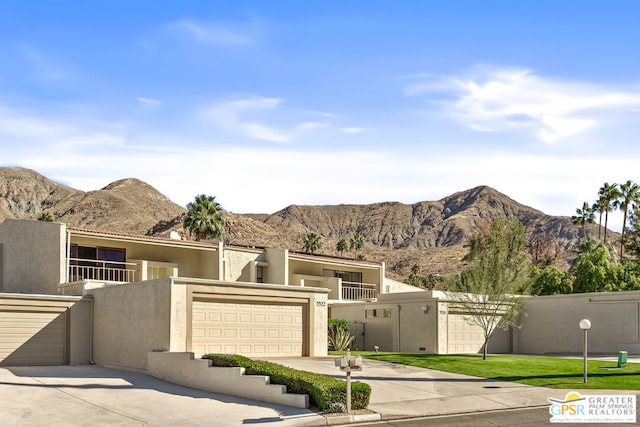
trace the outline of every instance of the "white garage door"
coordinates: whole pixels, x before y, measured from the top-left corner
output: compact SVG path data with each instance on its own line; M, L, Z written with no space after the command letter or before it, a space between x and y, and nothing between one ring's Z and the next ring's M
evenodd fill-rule
M448 348L447 352L450 354L463 353L477 353L481 351L484 340L482 329L478 326L469 322L469 316L460 314L450 314L448 316Z
M0 365L10 366L21 365L64 365L65 333L65 313L56 312L0 311Z
M192 316L192 351L198 356L208 353L238 354L259 357L290 356L303 356L303 305L262 304L200 301L194 301Z

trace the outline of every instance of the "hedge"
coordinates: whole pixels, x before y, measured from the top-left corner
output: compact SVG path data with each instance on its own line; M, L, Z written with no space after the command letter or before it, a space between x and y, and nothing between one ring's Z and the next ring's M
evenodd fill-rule
M310 399L310 403L323 411L327 411L332 403L338 402L346 405L346 382L329 376L298 370L274 363L265 361L253 360L240 355L230 354L206 354L201 358L212 360L213 366L226 367L244 367L246 375L261 375L270 376L270 383L285 385L289 393L308 394ZM370 399L371 389L369 385L356 381L351 381L352 409L367 409Z

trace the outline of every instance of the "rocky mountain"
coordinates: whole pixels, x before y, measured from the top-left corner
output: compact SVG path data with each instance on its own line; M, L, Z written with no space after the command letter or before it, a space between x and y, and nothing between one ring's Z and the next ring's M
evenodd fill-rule
M367 259L386 262L388 276L401 280L408 275L413 264L419 264L422 274L433 273L445 274L460 269L465 250L464 246L470 236L496 216L517 216L525 226L532 242L541 250L554 251L560 265L566 265L581 235L580 227L573 225L569 217L549 216L540 211L520 204L490 187L481 186L456 193L437 201L426 201L410 204L387 202L363 205L309 206L293 205L272 214L235 214L225 211L227 243L237 245L283 247L296 251L300 250L305 235L310 231L322 235L323 247L319 252L336 256L335 245L340 238L348 239L357 232L364 236L366 243L363 253ZM78 227L138 234L159 235L174 230L181 232L185 209L174 203L151 186L135 178L122 179L96 191L82 192L54 182L32 170L12 167L0 169L0 222L8 217L36 219L46 210L57 220ZM591 235L597 234L597 226L587 228Z
M85 192L56 183L32 170L15 167L0 169L0 222L8 217L28 219L36 219L45 211L51 214L56 221L64 222L76 227L139 234L144 234L161 221L174 218L184 213L184 208L172 202L148 184L133 178L120 180L112 183L100 190Z

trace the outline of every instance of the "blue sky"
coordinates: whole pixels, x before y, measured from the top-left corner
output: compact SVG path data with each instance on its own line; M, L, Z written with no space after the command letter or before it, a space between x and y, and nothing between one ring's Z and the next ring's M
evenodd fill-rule
M640 151L640 2L630 1L368 1L364 2L223 1L4 1L0 3L0 165L30 167L56 181L85 191L98 189L115 180L132 176L144 180L182 206L201 193L214 195L224 208L236 213L273 212L292 204L327 204L433 200L479 185L490 185L516 200L552 215L572 215L583 201L593 202L603 182L639 181Z

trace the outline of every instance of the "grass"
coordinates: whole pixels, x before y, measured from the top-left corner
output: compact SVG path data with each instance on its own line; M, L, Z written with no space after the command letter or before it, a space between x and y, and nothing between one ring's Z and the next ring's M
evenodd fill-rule
M482 355L438 355L399 353L351 352L366 358L467 375L543 387L567 389L597 389L620 390L640 390L640 363L629 363L624 368L612 370L602 369L616 367L615 361L588 360L588 384L583 384L583 358L575 359L541 356L507 355L489 355L487 360L482 360Z

